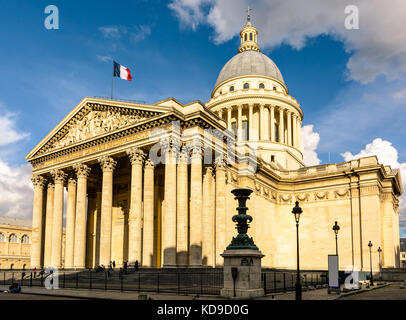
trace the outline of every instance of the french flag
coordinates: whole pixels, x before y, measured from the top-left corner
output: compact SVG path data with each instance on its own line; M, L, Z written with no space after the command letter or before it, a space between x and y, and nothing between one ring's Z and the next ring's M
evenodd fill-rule
M129 69L121 65L114 61L113 60L114 66L114 71L113 75L114 77L118 77L125 80L131 81L132 79L131 73Z

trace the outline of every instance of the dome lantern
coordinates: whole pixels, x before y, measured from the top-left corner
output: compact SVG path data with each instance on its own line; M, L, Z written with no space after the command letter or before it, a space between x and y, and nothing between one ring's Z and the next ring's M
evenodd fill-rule
M247 12L248 12L246 25L240 32L241 44L239 48L238 52L242 52L248 50L260 51L260 49L257 42L258 30L254 27L253 27L251 23L250 12L252 10L249 6Z

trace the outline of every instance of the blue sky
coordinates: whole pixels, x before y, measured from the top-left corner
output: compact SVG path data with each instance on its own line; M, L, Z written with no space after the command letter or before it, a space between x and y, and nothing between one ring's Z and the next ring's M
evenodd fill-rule
M306 8L289 9L286 22L278 10L287 10L281 0L267 1L226 0L120 1L21 1L0 2L0 36L2 40L0 55L0 120L8 122L0 142L0 164L8 168L19 167L26 165L24 157L84 96L109 96L111 87L112 58L132 70L133 82L115 79L115 97L152 103L172 96L184 103L196 100L207 102L221 67L237 52L239 43L238 32L245 22L245 8L249 3L253 8L253 23L259 30L260 45L263 52L273 59L281 71L292 96L298 100L304 112L304 125L313 125L310 139L317 136L321 139L310 143L322 163L326 163L330 152L331 163L345 161L341 153L348 152L355 156L376 138L390 142L398 154L387 160L406 166L406 143L404 129L406 94L406 51L397 38L390 42L387 37L402 37L396 30L404 30L405 22L388 11L389 19L383 19L365 5L360 8L360 30L350 32L340 29L345 17L340 2L333 0L330 7L320 7L316 0L309 0ZM45 7L51 3L59 8L60 30L48 30L44 27ZM374 21L387 21L384 27L377 26ZM388 34L378 34L386 28ZM317 24L314 17L321 17Z

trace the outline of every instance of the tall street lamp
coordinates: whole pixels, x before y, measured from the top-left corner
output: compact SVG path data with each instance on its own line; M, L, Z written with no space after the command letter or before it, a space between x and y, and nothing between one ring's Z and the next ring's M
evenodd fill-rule
M332 228L335 233L336 247L336 255L338 255L338 233L340 229L339 224L338 226L337 222L336 220L334 225L333 228Z
M296 223L297 243L297 275L295 288L296 290L296 300L302 300L302 288L300 280L300 276L299 257L299 222L300 216L303 211L302 210L299 206L299 202L297 201L295 202L295 206L292 211L294 215Z
M377 250L378 251L379 257L379 267L380 277L380 281L382 281L381 266L381 254L382 250L379 246Z
M368 245L370 252L370 285L373 286L374 286L373 281L372 266L372 254L371 250L373 245L371 241L369 241Z

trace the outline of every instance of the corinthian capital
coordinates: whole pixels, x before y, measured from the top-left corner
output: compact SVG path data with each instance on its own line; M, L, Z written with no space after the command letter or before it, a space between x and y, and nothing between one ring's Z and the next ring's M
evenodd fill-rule
M31 178L31 180L33 184L34 188L37 187L43 188L45 186L46 180L43 176L39 175L32 175Z
M63 170L62 170L55 169L50 172L54 179L55 184L59 183L63 184L65 182L67 175Z
M73 167L76 172L77 177L80 178L86 178L89 176L91 169L90 167L85 164L81 163L77 163L79 164L75 164Z
M215 162L214 166L217 172L218 169L219 170L226 170L227 166L225 159L224 160L223 156L220 156L216 158L215 159L214 163Z
M99 164L100 163L102 170L107 172L112 171L110 172L114 171L115 167L117 163L113 158L108 156L104 156L104 157L98 159Z
M137 164L143 165L142 164L145 158L145 152L142 150L136 147L135 147L126 151L126 152L130 159L132 165Z
M154 169L155 165L153 161L151 159L147 159L145 162L145 169Z
M160 141L160 143L162 152L166 154L169 152L176 154L179 152L180 146L178 139L172 138L167 138Z
M190 144L190 148L192 153L192 157L201 157L203 154L203 149L202 144L201 142L197 140L198 141L194 141Z

